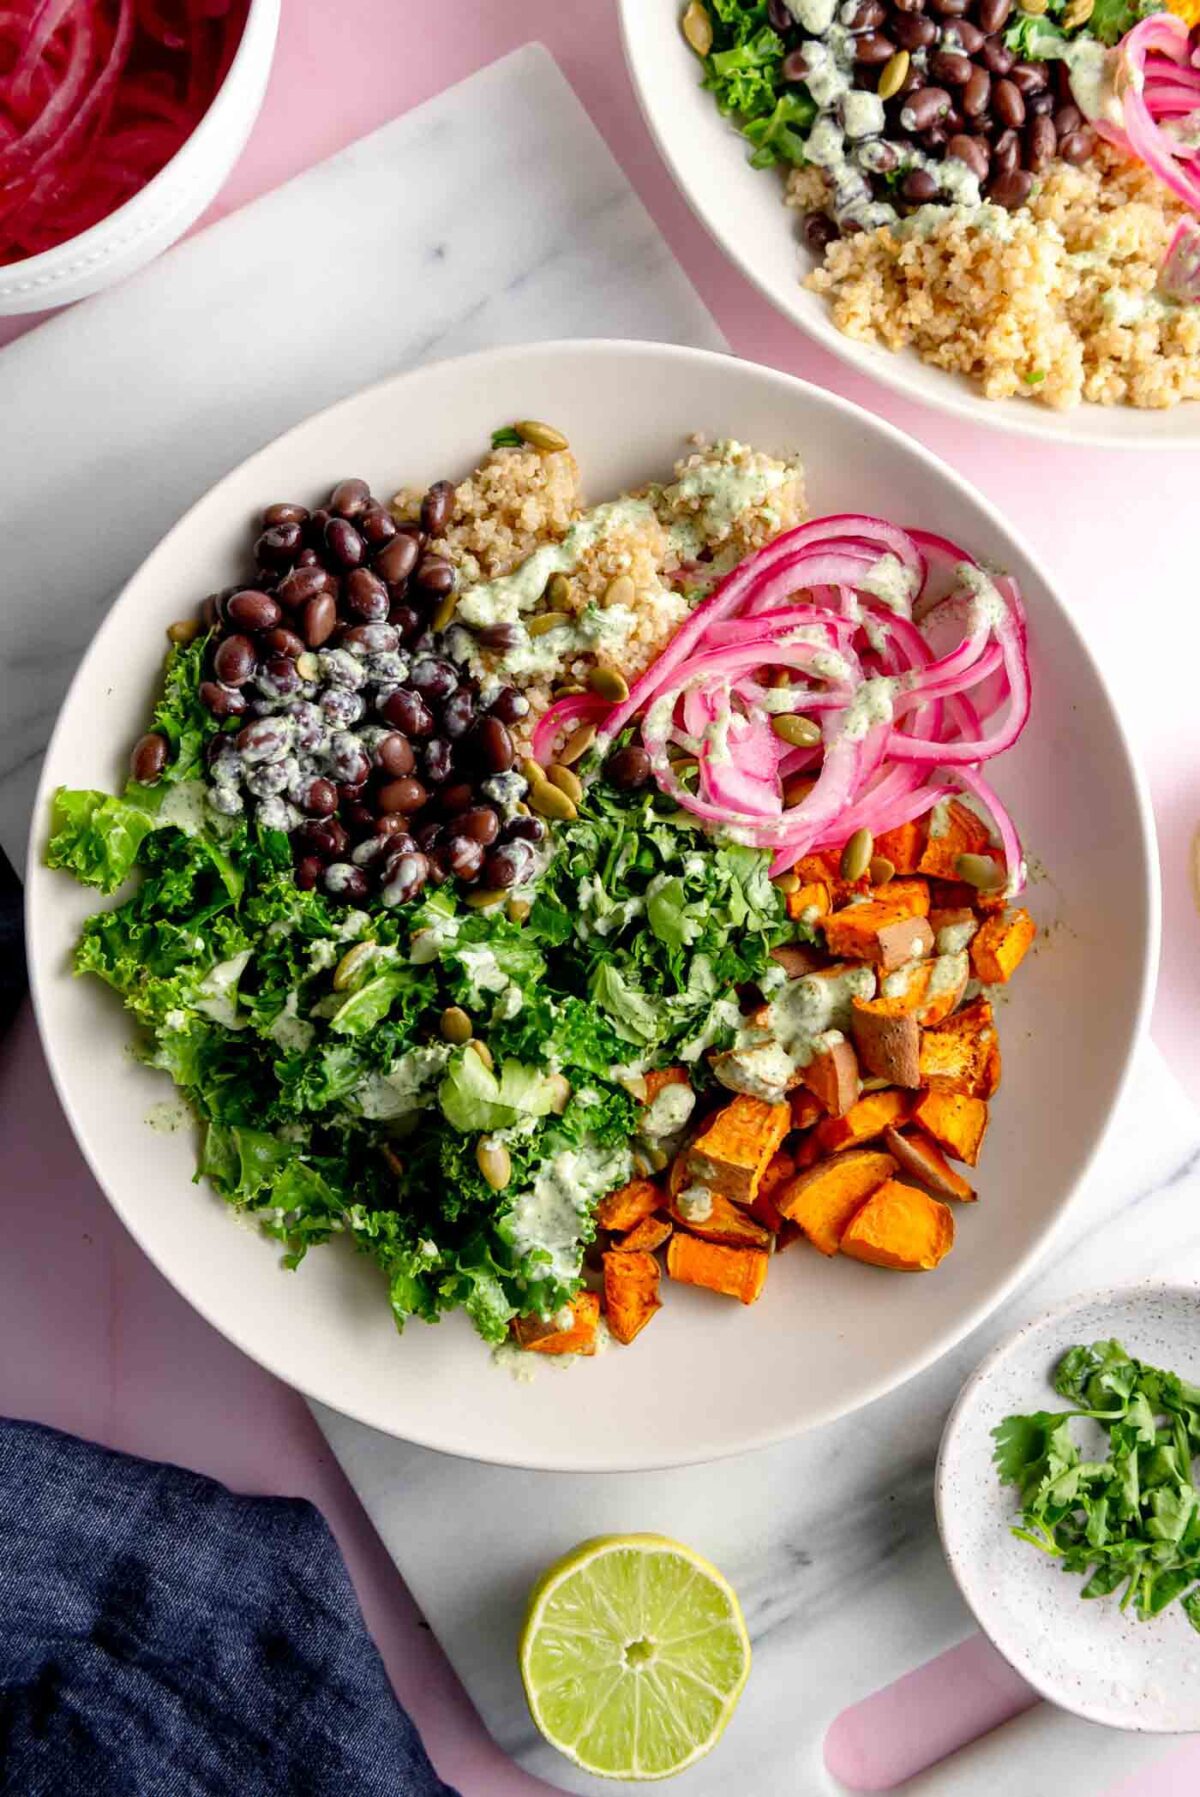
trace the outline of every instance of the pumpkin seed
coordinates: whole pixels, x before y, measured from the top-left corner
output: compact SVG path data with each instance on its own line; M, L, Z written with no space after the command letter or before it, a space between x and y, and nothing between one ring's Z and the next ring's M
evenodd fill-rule
M481 1137L476 1146L476 1161L480 1172L486 1182L493 1190L500 1191L508 1187L512 1174L512 1164L509 1150L504 1144L489 1137Z
M494 1071L494 1058L486 1043L477 1038L472 1038L467 1044L489 1072Z
M841 878L849 883L858 882L867 871L873 856L874 842L871 832L864 827L852 833L843 850L839 869Z
M585 723L580 725L568 736L558 757L558 766L572 766L583 757L596 739L597 732L595 724Z
M643 1145L641 1151L651 1173L658 1173L663 1171L669 1164L671 1157L667 1151L658 1144L648 1143Z
M886 885L895 877L896 871L895 865L885 856L876 856L871 859L868 871L868 877L872 886Z
M319 677L320 667L317 655L313 652L306 650L296 657L295 666L297 672L303 681L314 681Z
M647 1102L649 1095L647 1080L641 1074L621 1075L617 1082L627 1091L629 1095L641 1103Z
M472 1021L466 1010L458 1006L450 1006L443 1010L440 1020L441 1033L444 1039L454 1045L463 1045L472 1039L473 1031Z
M633 579L627 574L619 574L607 583L601 602L605 608L617 605L631 607L636 601L636 588Z
M515 924L524 923L528 918L532 908L531 903L528 899L513 897L507 901L506 913L509 920Z
M571 588L568 576L563 571L556 571L550 575L543 592L543 598L551 608L560 609L569 600Z
M1064 30L1073 31L1087 22L1091 17L1094 10L1095 0L1072 0L1065 9L1061 21Z
M908 74L910 66L910 53L903 49L892 55L884 66L879 79L877 93L882 100L888 100L898 93Z
M990 890L1003 884L1004 870L989 856L967 853L958 855L955 864L955 873L960 880L980 890Z
M1028 16L1042 16L1047 10L1049 0L1021 0L1020 11Z
M396 1178L400 1178L404 1171L404 1162L391 1144L385 1143L381 1149L381 1156L388 1168Z
M791 808L804 802L813 790L814 780L808 776L801 776L785 782L783 790L783 800L785 808Z
M568 439L554 427L537 420L524 420L515 422L514 427L523 440L531 447L543 453L561 452L569 448Z
M796 714L783 713L772 717L772 730L782 740L795 747L811 748L816 746L823 740L820 726L810 718Z
M794 870L788 870L773 878L772 883L778 891L786 895L798 891L801 883L799 877Z
M589 689L583 684L576 681L565 681L557 684L553 690L555 699L581 695Z
M478 910L486 909L503 902L507 895L503 889L486 889L476 888L465 894L465 902L468 907Z
M170 642L178 646L185 646L193 642L200 633L202 627L199 619L186 619L175 622L169 626L166 633Z
M532 809L541 816L564 822L574 820L578 815L576 805L566 793L547 779L530 785L529 800Z
M521 772L530 786L546 782L546 771L539 762L531 757L523 757L521 765Z
M615 669L603 666L597 666L591 670L588 681L591 690L600 697L614 703L623 702L629 696L629 687L623 676Z
M530 618L526 627L528 635L531 639L540 637L570 622L569 616L561 611L549 611Z
M433 631L440 632L447 628L454 616L458 602L458 595L456 591L452 591L443 597L432 615L430 622Z
M551 783L560 789L577 806L583 801L583 785L571 768L560 763L554 763L547 770L547 777Z
M547 1088L552 1092L551 1109L555 1114L562 1115L571 1099L572 1093L571 1083L565 1075L559 1072L547 1076Z
M376 943L363 941L355 944L341 957L334 971L332 982L335 991L344 991L353 983L357 975L376 953Z
M699 57L704 58L711 53L714 36L712 21L705 7L697 0L690 0L681 20L683 34L689 45Z
M789 669L780 667L772 672L769 683L772 688L779 689L791 685L791 674Z

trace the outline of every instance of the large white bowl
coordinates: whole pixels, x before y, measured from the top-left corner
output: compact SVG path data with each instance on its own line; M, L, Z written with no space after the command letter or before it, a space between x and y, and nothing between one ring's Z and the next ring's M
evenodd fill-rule
M1084 404L1062 413L1025 400L987 401L973 383L923 362L913 349L896 352L850 339L836 328L827 299L801 286L814 261L797 236L797 215L783 207L780 173L753 169L748 163L749 145L719 113L711 95L700 87L701 67L678 28L683 0L619 0L625 49L632 80L651 133L681 192L722 249L783 315L841 359L906 396L982 423L1052 440L1093 447L1175 448L1200 446L1200 402L1190 402L1165 412Z
M217 195L241 153L261 107L271 67L282 0L251 0L245 28L222 86L194 130L172 158L139 192L94 226L59 245L20 262L0 268L0 316L25 314L65 305L108 287L146 264L181 237Z
M846 402L773 371L709 353L647 344L591 342L504 349L418 370L369 389L300 425L225 477L163 540L113 606L76 675L48 751L36 807L27 878L29 958L38 1017L57 1089L94 1172L133 1235L182 1294L247 1353L315 1398L395 1435L479 1459L551 1469L618 1470L697 1461L768 1443L853 1409L912 1375L951 1345L1005 1296L1058 1221L1101 1141L1145 1013L1157 946L1157 894L1151 818L1123 733L1085 644L1028 552L988 504L931 455ZM636 1346L519 1383L497 1368L462 1316L394 1334L381 1280L366 1261L336 1247L315 1250L295 1275L281 1270L278 1251L193 1180L193 1132L161 1133L144 1120L172 1089L129 1057L125 1015L98 982L71 977L71 944L95 897L41 863L50 795L58 784L118 786L159 676L164 626L243 571L249 521L263 504L286 496L314 502L345 474L363 475L380 491L468 470L498 423L535 413L567 431L595 499L664 472L696 429L807 455L814 511L866 510L946 534L1019 577L1029 601L1035 674L1034 720L998 777L1047 873L1029 901L1047 932L1000 1011L1006 1071L980 1174L981 1202L959 1212L959 1246L936 1275L904 1278L794 1246L774 1263L763 1299L751 1310L707 1293L669 1285L663 1313Z

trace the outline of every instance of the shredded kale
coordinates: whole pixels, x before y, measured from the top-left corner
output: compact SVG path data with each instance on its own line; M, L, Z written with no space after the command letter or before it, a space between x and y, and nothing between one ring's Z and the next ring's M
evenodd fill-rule
M733 118L754 149L750 160L755 167L803 163L805 135L817 112L807 91L783 81L781 67L785 51L784 41L768 22L765 0L712 0L713 48L704 62L704 87L712 93L721 112Z

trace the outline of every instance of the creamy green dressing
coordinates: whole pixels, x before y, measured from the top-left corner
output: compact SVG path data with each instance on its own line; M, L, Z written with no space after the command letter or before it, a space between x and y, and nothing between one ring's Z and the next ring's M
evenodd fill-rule
M839 1044L850 1027L853 998L870 999L876 992L876 975L869 965L855 965L836 973L803 976L786 984L759 1015L759 1021L742 1025L734 1049L715 1064L716 1075L728 1088L774 1101L782 1097L798 1073L817 1055Z
M673 1135L687 1123L695 1107L696 1099L691 1087L677 1082L663 1087L644 1112L638 1132L647 1137L655 1138Z
M629 1147L605 1148L586 1142L577 1149L565 1149L541 1166L531 1186L517 1197L503 1222L513 1246L520 1256L540 1251L548 1256L553 1277L566 1280L577 1277L584 1248L579 1235L596 1200L629 1180L634 1166Z
M959 954L967 948L977 931L978 925L974 917L951 924L945 924L937 931L935 939L935 948L939 956L947 956Z
M894 699L899 683L893 678L880 676L869 678L860 683L843 714L842 736L850 740L860 740L873 728L891 722L894 714Z
M428 1095L441 1078L452 1052L449 1043L411 1049L396 1059L385 1073L368 1075L358 1086L352 1096L354 1104L363 1116L375 1120L387 1120L421 1109Z
M1115 86L1117 55L1093 38L1081 36L1071 40L1056 40L1039 43L1039 52L1044 57L1065 60L1069 68L1071 91L1077 105L1089 120L1101 120L1117 127L1123 127L1124 119L1122 104Z
M879 558L868 570L858 583L861 590L878 599L892 611L902 615L908 615L918 588L918 576L891 553Z
M195 1002L195 1009L226 1028L236 1030L244 1028L247 1020L238 1014L238 982L250 958L250 950L246 950L214 966L199 985Z

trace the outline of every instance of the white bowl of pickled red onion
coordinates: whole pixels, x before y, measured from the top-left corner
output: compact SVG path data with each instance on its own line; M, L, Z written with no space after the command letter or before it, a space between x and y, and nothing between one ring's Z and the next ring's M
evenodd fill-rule
M245 144L265 93L279 22L281 0L16 0L0 21L0 316L46 310L94 293L140 268L181 236L217 194Z

